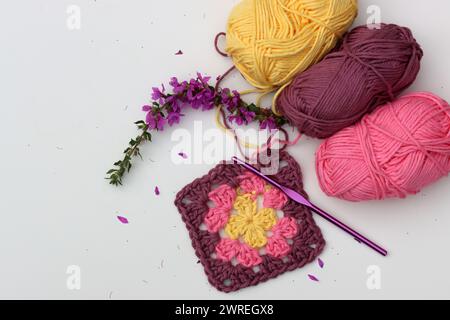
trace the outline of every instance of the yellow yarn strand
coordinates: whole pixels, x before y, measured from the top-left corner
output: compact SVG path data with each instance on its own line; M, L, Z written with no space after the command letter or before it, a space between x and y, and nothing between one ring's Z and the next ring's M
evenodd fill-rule
M255 103L255 105L259 108L261 108L262 100L265 96L273 92L273 90L269 90L253 89L248 89L250 90L245 90L239 93L240 95L241 96L250 94L259 93L259 94Z
M280 116L281 114L277 111L276 106L276 102L279 96L282 92L290 83L291 82L289 82L279 88L276 92L273 98L272 103L272 111L275 115Z
M272 91L290 82L294 76L321 60L336 44L338 40L350 27L357 13L357 0L242 0L233 10L229 18L227 29L227 45L226 50L232 58L235 65L251 85L265 92Z

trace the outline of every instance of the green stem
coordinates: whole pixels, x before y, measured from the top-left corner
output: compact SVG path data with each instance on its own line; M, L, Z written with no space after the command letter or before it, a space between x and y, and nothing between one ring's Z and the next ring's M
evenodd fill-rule
M124 158L113 165L118 168L110 169L107 173L106 179L110 180L110 184L118 186L118 185L122 185L122 179L125 173L130 171L132 166L131 159L136 156L140 156L142 160L139 148L143 142L147 141L151 141L151 135L149 131L148 133L149 126L142 121L135 122L138 126L138 128L142 130L142 133L134 139L130 140L128 148L124 150Z

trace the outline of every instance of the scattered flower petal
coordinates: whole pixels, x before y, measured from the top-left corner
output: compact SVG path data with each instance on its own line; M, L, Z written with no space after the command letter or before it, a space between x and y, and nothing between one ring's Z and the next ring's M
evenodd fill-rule
M319 257L318 260L318 264L320 268L323 268L324 267L324 263Z
M309 274L308 275L309 279L316 282L319 282L319 279L313 275Z
M129 223L128 219L122 216L117 216L117 219L123 224L127 224Z
M159 186L156 186L154 191L157 196L161 195L160 194L160 191L158 187Z
M177 154L184 159L187 159L188 158L187 154L183 153L185 152L181 152Z

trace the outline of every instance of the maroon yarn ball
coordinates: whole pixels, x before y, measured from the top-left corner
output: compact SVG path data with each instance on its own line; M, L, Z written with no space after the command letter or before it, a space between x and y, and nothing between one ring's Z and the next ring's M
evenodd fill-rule
M323 60L306 71L298 75L280 94L276 102L277 109L282 114L296 127L302 132L311 137L326 138L331 136L342 129L355 123L378 106L392 100L403 90L413 83L420 69L420 61L423 55L422 50L409 29L391 24L381 24L378 29L373 26L363 26L357 27L347 34L335 51L327 55Z

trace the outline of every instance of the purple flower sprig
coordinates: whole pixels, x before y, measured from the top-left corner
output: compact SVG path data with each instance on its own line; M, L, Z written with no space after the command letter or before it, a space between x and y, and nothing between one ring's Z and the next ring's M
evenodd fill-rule
M113 165L116 167L107 172L107 179L114 185L121 185L123 176L131 169L131 158L135 156L141 156L139 146L146 141L151 141L152 137L149 131L163 131L166 126L170 127L180 123L181 119L184 115L184 111L188 108L196 110L208 111L216 107L222 107L225 113L226 118L230 123L234 123L239 126L246 125L257 120L261 129L266 129L270 130L278 128L287 123L284 118L275 114L269 109L260 108L253 104L248 104L242 100L238 92L227 88L216 88L210 85L211 78L198 73L196 77L189 80L180 82L175 76L171 78L169 84L171 88L169 93L163 84L160 88L156 87L152 88L151 99L151 103L143 106L142 109L146 114L145 121L139 121L135 123L141 131L140 135L130 141L129 146L124 152L124 158Z
M166 89L164 85L160 88L152 87L152 101L151 105L146 105L142 108L146 115L146 123L151 130L163 131L166 125L172 126L179 123L184 114L182 112L188 107L197 110L207 111L217 107L222 106L226 111L228 121L233 122L239 126L246 125L254 121L258 121L261 129L275 129L280 127L286 123L285 119L274 114L271 110L259 108L253 104L248 104L243 101L237 91L226 88L217 90L209 84L210 78L197 73L197 77L190 80L181 82L175 77L171 78L169 83L173 93L166 93Z

